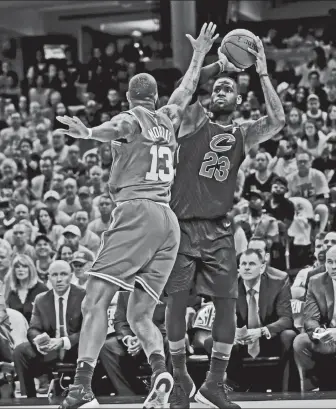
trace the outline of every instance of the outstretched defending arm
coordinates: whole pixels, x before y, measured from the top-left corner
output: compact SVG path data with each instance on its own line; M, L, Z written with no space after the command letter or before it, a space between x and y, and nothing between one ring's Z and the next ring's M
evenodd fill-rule
M161 108L160 111L166 113L171 119L176 130L181 123L184 111L190 102L199 82L200 74L205 56L211 48L214 41L218 38L218 34L214 35L216 29L216 25L212 23L207 24L204 24L197 39L194 39L191 35L187 34L187 36L193 48L193 55L187 71L183 78L181 83L171 96L168 102L167 106Z
M127 140L138 130L139 126L138 122L130 115L126 113L121 113L112 118L111 120L93 128L88 128L82 123L80 119L75 116L71 118L67 116L59 117L55 118L64 125L68 125L69 129L59 129L58 131L62 133L78 139L94 139L103 142L108 142L122 138Z
M250 48L247 50L256 56L256 70L260 77L262 89L263 91L266 105L267 115L254 122L248 122L243 125L246 135L246 152L248 152L252 147L265 141L276 135L285 125L285 116L282 104L274 88L268 75L266 58L262 42L257 36L257 44L258 52L257 52Z

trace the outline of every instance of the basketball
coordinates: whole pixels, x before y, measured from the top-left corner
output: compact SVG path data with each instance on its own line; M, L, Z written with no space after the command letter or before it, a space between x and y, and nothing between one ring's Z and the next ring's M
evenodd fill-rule
M235 29L227 34L223 39L221 45L221 52L224 53L228 60L238 68L244 69L249 67L255 63L256 57L248 51L249 46L253 50L258 51L256 43L255 35L251 31L243 29Z

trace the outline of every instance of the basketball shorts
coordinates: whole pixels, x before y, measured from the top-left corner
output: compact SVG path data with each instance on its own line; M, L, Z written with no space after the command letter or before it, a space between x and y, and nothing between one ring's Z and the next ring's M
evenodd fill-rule
M238 294L238 273L234 240L230 224L226 218L212 220L202 220L180 221L181 238L180 245L176 261L166 286L165 291L169 294L191 289L195 285L197 294L211 297L232 298L237 298Z
M158 302L174 264L178 249L180 238L180 230L176 216L169 207L149 200L136 199L124 202L116 207L113 212L113 221L108 231L102 233L101 244L96 259L87 274L100 278L116 285L122 290L133 291L136 284L141 286L148 294Z

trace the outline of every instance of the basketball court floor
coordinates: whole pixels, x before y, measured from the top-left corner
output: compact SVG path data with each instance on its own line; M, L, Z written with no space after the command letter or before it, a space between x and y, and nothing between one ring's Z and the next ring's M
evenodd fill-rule
M288 393L284 394L270 393L269 394L263 393L234 393L230 394L231 399L243 408L256 409L266 408L275 409L290 409L295 408L310 409L317 408L326 409L332 408L336 409L336 392L315 392L302 395L299 393ZM30 409L49 409L58 408L57 401L50 405L47 398L37 398L31 399L19 398L11 400L0 399L0 408ZM143 397L138 397L134 398L128 397L122 398L110 397L97 398L100 404L99 408L103 409L142 408ZM206 408L206 407L193 402L190 407L193 409Z

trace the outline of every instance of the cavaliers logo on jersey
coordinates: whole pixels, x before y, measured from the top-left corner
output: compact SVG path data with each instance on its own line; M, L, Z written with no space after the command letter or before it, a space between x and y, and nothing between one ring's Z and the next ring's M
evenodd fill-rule
M224 134L219 134L214 136L211 140L209 145L212 151L217 152L225 152L230 150L235 143L236 142L236 138L231 134L227 133L222 133Z

